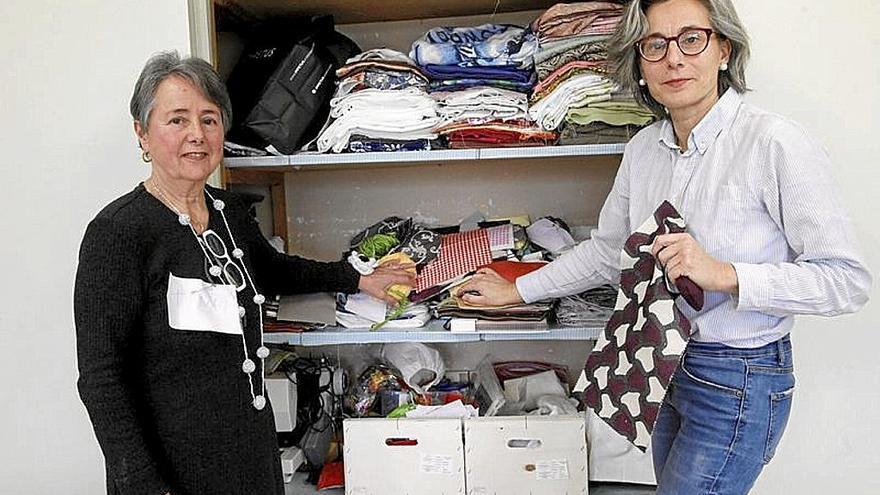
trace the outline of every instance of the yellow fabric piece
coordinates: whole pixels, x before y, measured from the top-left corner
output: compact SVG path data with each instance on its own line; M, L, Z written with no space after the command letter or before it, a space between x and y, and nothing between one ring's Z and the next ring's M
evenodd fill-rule
M378 262L378 266L394 262L405 265L411 265L407 270L409 272L415 274L416 270L414 262L407 254L400 252L395 252L382 257ZM386 289L386 293L397 300L399 302L406 300L412 290L412 286L400 284L395 284Z

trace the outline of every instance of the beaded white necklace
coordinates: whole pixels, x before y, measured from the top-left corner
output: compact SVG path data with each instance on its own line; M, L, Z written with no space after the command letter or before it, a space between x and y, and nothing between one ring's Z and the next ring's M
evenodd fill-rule
M241 268L255 294L252 300L257 307L257 313L259 320L260 345L256 351L256 355L260 360L261 367L259 394L255 392L253 374L256 369L256 363L250 358L243 329L241 337L244 357L241 368L248 378L253 407L258 410L262 410L266 406L265 389L265 360L269 354L269 350L264 343L263 308L265 297L259 293L243 260L244 252L237 245L224 213L225 203L221 200L214 198L209 191L205 190L205 194L211 199L213 208L220 214L233 247L231 257L241 262ZM208 252L202 239L193 226L190 215L180 212L164 193L155 181L151 181L152 188L158 193L160 201L167 206L178 215L178 222L189 229L194 236L206 259L210 265L209 272L212 276L220 278L224 273L222 268ZM243 306L239 306L239 316L243 319L247 311Z

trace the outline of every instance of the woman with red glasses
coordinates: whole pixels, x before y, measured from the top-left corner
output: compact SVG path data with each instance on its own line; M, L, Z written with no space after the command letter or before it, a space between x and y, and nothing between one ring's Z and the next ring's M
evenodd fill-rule
M785 118L756 108L745 101L745 66L749 56L748 36L730 0L646 0L630 2L609 50L618 83L632 91L660 120L635 136L626 147L620 168L591 238L547 266L509 283L490 270L483 270L461 289L465 302L490 305L533 301L572 294L606 283L619 283L620 253L625 240L666 200L672 204L687 223L687 233L658 235L651 250L672 281L687 276L706 292L700 311L679 300L676 307L691 321L691 336L659 412L651 438L658 495L746 494L774 453L789 418L794 386L790 336L795 314L832 316L856 311L866 303L872 280L862 258L852 224L829 177L830 161L823 148L798 125Z

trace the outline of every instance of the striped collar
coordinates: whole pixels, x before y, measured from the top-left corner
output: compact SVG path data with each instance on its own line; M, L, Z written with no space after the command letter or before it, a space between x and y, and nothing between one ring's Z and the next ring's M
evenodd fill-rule
M688 150L697 149L701 154L705 154L723 130L730 125L742 103L742 97L734 88L729 88L693 129L688 139ZM667 118L661 124L659 143L672 150L679 150L671 120Z

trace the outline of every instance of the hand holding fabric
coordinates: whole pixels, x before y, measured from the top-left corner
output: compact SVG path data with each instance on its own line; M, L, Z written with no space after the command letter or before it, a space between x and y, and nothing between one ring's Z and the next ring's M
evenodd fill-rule
M481 267L469 281L458 288L456 295L469 304L487 306L500 306L523 303L523 301L514 283L505 279L492 269Z
M738 289L737 276L732 264L720 261L710 256L696 240L689 233L672 233L658 236L653 243L652 252L665 269L667 277L674 282L680 277L687 277L703 290L710 291L717 291L735 294Z
M365 276L361 276L357 287L362 291L378 299L393 305L397 305L400 301L386 291L393 286L398 285L413 286L416 280L415 271L415 265L389 262L375 268L372 274Z

